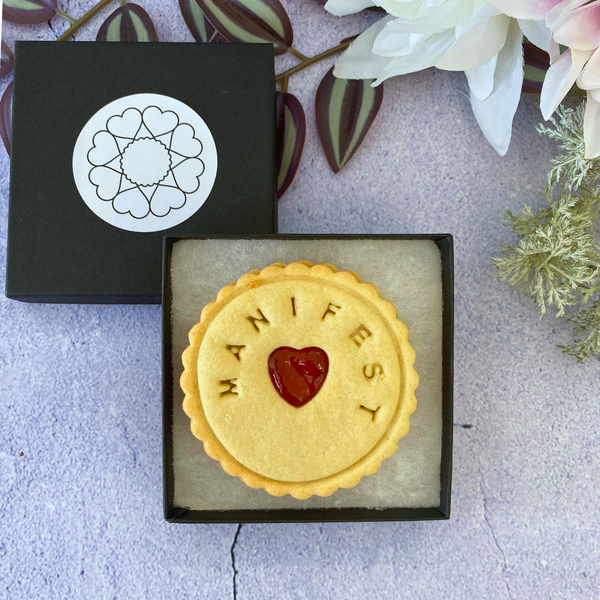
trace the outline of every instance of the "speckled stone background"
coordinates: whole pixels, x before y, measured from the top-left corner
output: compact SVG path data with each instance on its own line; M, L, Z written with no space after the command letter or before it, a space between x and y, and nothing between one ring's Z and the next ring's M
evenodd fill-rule
M453 513L449 522L303 525L170 525L162 521L160 347L159 307L26 305L0 298L0 597L12 600L48 598L133 599L383 599L598 599L600 592L600 364L596 359L581 367L554 346L569 340L569 324L548 318L540 321L530 300L491 279L490 258L511 235L500 223L503 210L542 202L536 191L542 184L554 148L533 130L540 117L533 98L523 99L516 118L512 145L506 158L499 158L484 140L472 117L463 75L429 71L388 82L381 112L354 160L336 177L330 171L317 141L312 104L317 84L330 63L321 63L291 79L290 88L305 105L309 127L303 161L293 185L279 205L281 232L452 232L456 249L456 360ZM375 15L339 19L326 14L315 0L284 0L296 29L296 47L309 56L364 28ZM192 41L174 0L139 0L153 18L162 41ZM57 17L52 23L33 27L5 25L4 39L53 39L66 27ZM5 253L9 160L0 157L0 246ZM92 1L58 0L64 10L76 17L91 7ZM94 39L98 20L75 36L79 39ZM278 61L279 71L295 61L288 58Z

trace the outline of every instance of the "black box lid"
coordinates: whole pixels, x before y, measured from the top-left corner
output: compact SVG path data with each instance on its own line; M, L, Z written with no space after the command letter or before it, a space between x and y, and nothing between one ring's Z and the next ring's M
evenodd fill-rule
M273 47L266 44L90 43L17 42L16 49L6 295L15 299L40 302L160 302L163 235L220 233L225 234L269 234L276 229L275 170L275 123Z

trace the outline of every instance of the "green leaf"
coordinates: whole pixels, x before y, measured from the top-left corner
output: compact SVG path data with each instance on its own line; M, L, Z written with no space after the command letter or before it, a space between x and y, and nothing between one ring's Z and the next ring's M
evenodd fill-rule
M22 24L36 24L45 22L53 18L56 13L57 0L4 0L3 5L2 18L7 21Z
M220 43L228 41L216 30L204 15L197 4L196 0L179 0L180 8L184 19L187 25L197 42L204 43Z
M302 154L306 135L306 118L302 106L296 97L289 93L277 92L276 97L277 125L278 166L277 193L279 200L291 184L298 168Z
M128 3L123 6L116 9L106 20L102 25L97 35L96 41L146 42L150 41L157 42L158 38L153 22L147 12L139 5L132 3Z
M523 43L524 57L524 79L521 92L531 94L540 94L545 77L550 64L549 55L544 51L529 42Z
M364 139L378 112L383 99L383 85L372 87L373 80L347 80L334 77L332 68L324 77L317 91L315 106L317 125L321 143L330 166L335 173L339 172L350 160Z
M219 32L230 42L243 42L248 43L269 42L274 45L276 55L285 54L293 41L293 33L292 26L286 11L278 0L197 0L199 6L206 17Z
M1 137L7 152L10 156L11 150L12 124L13 85L12 81L7 87L0 101L0 137Z
M12 51L8 45L2 40L1 45L0 70L0 78L5 76L12 71L14 64L14 55Z

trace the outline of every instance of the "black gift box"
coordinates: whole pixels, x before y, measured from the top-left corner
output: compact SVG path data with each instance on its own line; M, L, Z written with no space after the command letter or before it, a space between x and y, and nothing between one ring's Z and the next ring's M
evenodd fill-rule
M188 236L166 237L164 241L162 330L163 348L163 462L164 516L167 521L180 523L239 522L311 522L440 520L450 518L453 424L453 348L454 326L454 291L453 240L450 234L434 234L430 235L324 235L216 236ZM433 240L441 254L442 300L442 427L439 506L422 508L395 507L387 508L370 508L358 507L336 508L218 510L192 510L174 505L174 491L173 442L174 410L183 410L180 405L174 406L173 387L175 383L173 369L172 313L171 261L174 244L178 241L192 239L323 240Z
M11 298L34 302L160 303L163 235L220 233L235 234L268 234L276 230L275 173L275 123L273 47L268 44L87 43L17 42L16 49L6 295Z

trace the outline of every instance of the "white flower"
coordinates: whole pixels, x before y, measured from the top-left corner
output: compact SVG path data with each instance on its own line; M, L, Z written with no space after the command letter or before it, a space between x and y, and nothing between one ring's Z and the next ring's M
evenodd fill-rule
M522 38L524 32L530 41L544 49L549 47L550 35L543 21L543 3L556 0L507 0L511 14L533 20L518 20L507 15L499 8L506 0L490 0L495 6L483 0L329 0L325 7L333 14L346 15L376 5L385 9L389 14L364 32L338 60L334 72L336 76L347 79L375 78L374 86L388 78L433 67L446 70L465 71L471 92L471 103L476 118L485 136L501 156L505 154L510 142L513 119L520 99L523 76Z
M191 125L180 122L178 115L172 111L163 111L155 106L150 106L141 111L136 108L129 108L122 113L109 118L104 129L96 133L93 138L93 145L87 156L88 163L92 166L88 176L100 200L112 203L113 209L120 214L128 214L137 219L142 219L151 214L158 217L164 217L172 210L180 209L186 204L187 196L198 190L205 165L199 157L202 152L202 144Z
M563 0L547 14L546 22L553 35L553 44L552 63L546 75L542 89L541 102L542 114L546 120L550 117L568 92L575 83L582 89L587 91L587 101L584 125L585 157L589 159L600 157L600 1L572 0ZM562 54L558 53L559 44L567 48Z

